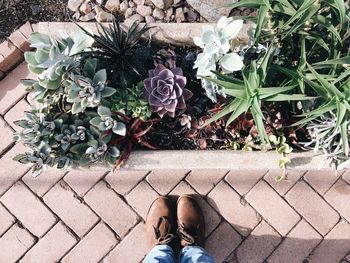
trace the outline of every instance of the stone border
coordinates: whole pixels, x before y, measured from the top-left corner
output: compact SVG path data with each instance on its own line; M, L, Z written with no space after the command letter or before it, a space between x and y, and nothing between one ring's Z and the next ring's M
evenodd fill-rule
M152 41L165 44L169 44L179 46L193 46L194 44L192 38L195 36L200 36L202 31L203 26L212 25L209 23L151 23L147 26L155 27L151 29ZM55 36L59 35L59 32L63 30L69 34L67 35L73 35L78 28L74 23L70 22L39 22L37 28L38 32L50 35ZM80 22L78 24L87 29L93 31L91 32L97 33L97 23L93 22ZM242 41L247 41L247 30L252 26L246 23L237 37ZM103 25L108 25L111 23L103 23Z
M239 151L219 150L212 151L208 150L186 150L182 151L174 150L164 150L160 151L133 151L127 162L123 165L122 170L177 170L184 169L188 170L201 169L247 170L259 170L263 169L268 170L275 169L279 169L278 162L281 158L275 151L263 152L256 151L250 152ZM287 170L315 170L320 169L319 165L325 158L323 154L310 151L304 152L296 152L288 155L291 161L291 165L288 165Z
M27 22L10 35L4 42L0 43L0 80L4 78L8 72L9 72L19 64L19 62L23 61L24 52L31 50L28 41L30 34L37 30L36 25L29 22Z

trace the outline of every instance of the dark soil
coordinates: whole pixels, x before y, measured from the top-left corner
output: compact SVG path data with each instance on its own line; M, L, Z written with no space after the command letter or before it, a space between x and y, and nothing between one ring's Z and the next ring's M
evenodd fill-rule
M70 21L70 14L67 8L67 4L68 0L0 0L0 43L14 31L23 24L28 21L32 22L59 21Z

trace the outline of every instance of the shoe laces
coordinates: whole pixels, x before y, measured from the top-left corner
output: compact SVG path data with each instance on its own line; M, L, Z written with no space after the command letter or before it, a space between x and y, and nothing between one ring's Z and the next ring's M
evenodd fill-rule
M196 245L199 240L199 235L198 237L199 229L199 225L190 227L187 226L183 223L179 225L178 230L178 234L181 240L185 241L187 245Z
M160 217L158 221L157 226L153 226L155 239L157 240L157 244L160 245L166 245L170 243L173 240L174 236L174 235L170 233L171 231L171 225L166 217L162 216L163 217ZM162 236L161 234L160 227L163 222L166 228L165 236Z

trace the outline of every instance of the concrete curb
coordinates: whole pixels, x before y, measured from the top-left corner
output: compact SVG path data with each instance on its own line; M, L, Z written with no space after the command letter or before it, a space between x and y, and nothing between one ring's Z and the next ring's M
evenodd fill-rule
M219 151L174 151L168 150L166 151L137 151L133 152L128 160L122 168L124 170L178 170L183 169L187 170L202 169L249 170L264 170L279 169L278 162L281 158L275 151L265 152L260 152L256 151L250 152L217 150ZM289 164L287 170L315 170L320 169L320 163L326 158L320 153L316 154L310 151L305 152L291 153L288 157L291 161L290 166Z
M200 36L202 31L203 26L212 25L209 23L151 23L147 26L155 27L151 29L152 41L164 44L169 44L179 46L194 46L193 39L194 36ZM72 35L79 29L74 23L70 22L39 22L38 25L38 32L46 34L53 36L58 36L60 31L64 30L68 35ZM82 23L77 23L86 29L90 30L94 33L98 33L97 26L98 23L92 22L80 22ZM237 37L242 41L247 41L247 30L252 26L246 23ZM103 25L110 25L110 23L103 23Z

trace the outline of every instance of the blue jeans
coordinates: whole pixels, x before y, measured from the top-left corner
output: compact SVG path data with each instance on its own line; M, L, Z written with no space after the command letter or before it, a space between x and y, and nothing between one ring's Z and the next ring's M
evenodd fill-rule
M215 263L214 259L210 256L208 254L204 249L198 246L186 246L181 250L179 260L180 263ZM170 246L166 245L157 245L151 250L142 263L175 263L176 261L175 255L173 250Z

